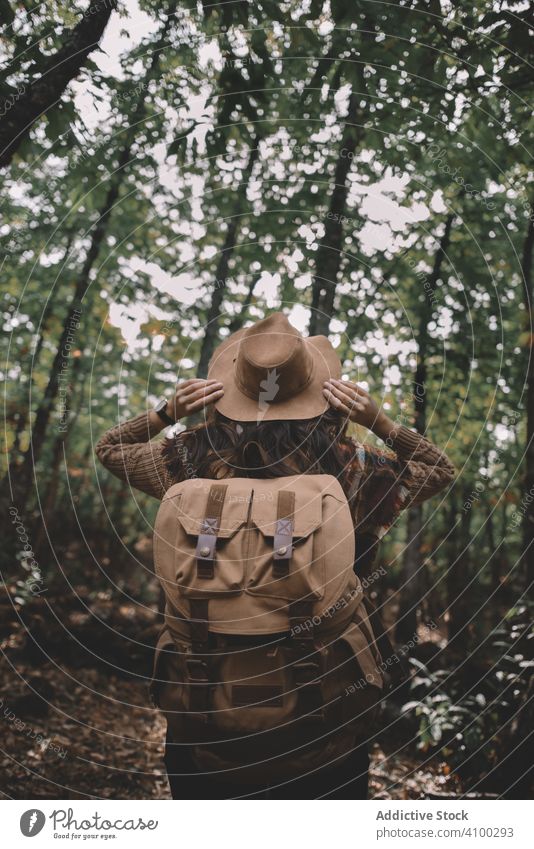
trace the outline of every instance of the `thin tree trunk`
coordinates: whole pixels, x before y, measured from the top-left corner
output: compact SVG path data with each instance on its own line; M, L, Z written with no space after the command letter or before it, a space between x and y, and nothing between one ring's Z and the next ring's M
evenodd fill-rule
M507 547L504 543L507 538L508 527L509 521L507 513L507 503L503 497L502 501L500 522L499 566L499 578L501 590L501 597L504 604L507 596L510 577L510 570Z
M49 477L47 483L45 497L40 516L33 535L35 541L34 548L38 562L43 559L43 549L45 542L45 532L53 518L58 494L60 478L60 465L68 441L82 408L84 397L85 375L82 381L78 384L78 377L81 366L81 357L77 357L74 362L70 387L69 400L77 396L76 406L72 415L67 414L67 419L63 428L58 431L54 441L49 468Z
M468 648L470 640L469 625L472 607L468 601L468 585L471 577L470 560L471 542L470 533L472 510L463 507L459 519L456 517L456 525L451 535L451 546L454 553L450 560L446 581L448 601L448 633L449 643L454 652L464 654ZM470 485L466 484L463 489L462 496L462 505L468 503L471 491Z
M492 599L485 606L490 622L493 626L500 621L502 613L501 606L503 599L503 587L501 583L501 571L503 563L502 552L502 540L496 543L495 532L495 517L491 505L488 505L484 526L487 543L489 551L487 566L489 572L491 576L491 581L488 594Z
M309 331L309 335L328 335L330 322L333 312L337 280L341 263L344 236L342 220L345 215L349 184L348 178L351 168L354 155L365 135L362 127L355 126L362 118L359 103L362 93L353 90L350 95L347 115L339 149L339 153L334 176L334 185L330 198L329 210L325 220L325 232L317 253L315 272L312 284L312 298ZM365 84L362 69L361 74L361 89L363 92Z
M106 231L107 224L113 207L117 200L123 172L119 170L118 175L110 187L98 221L93 231L91 243L81 271L78 277L73 298L63 324L63 328L53 361L47 385L41 402L37 410L30 437L30 442L17 473L16 485L17 501L21 509L25 507L29 494L32 470L42 454L51 415L59 391L62 373L68 368L70 341L79 325L83 307L83 301L90 284L90 275L99 253ZM129 159L129 148L127 157L121 156L122 168Z
M198 378L206 378L209 362L218 342L222 304L225 295L230 261L235 250L238 232L241 222L241 214L246 197L247 190L259 152L259 140L257 136L252 142L249 157L241 185L236 193L236 202L233 216L228 225L224 245L221 251L217 265L211 301L206 317L206 328L201 348L197 373Z
M416 635L417 631L419 606L421 602L421 534L423 523L422 504L409 509L407 519L407 541L404 554L398 616L395 631L395 638L398 643L406 643Z
M0 114L3 118L0 124L0 168L9 165L17 149L29 133L34 123L52 107L57 104L68 85L79 73L90 53L97 47L106 27L112 12L117 7L117 0L92 0L79 23L67 35L63 47L47 59L41 74L35 81L27 84L21 84L0 102Z
M326 55L319 57L316 68L309 82L305 87L302 94L301 101L302 106L305 105L310 95L313 94L314 89L320 89L322 85L324 78L332 66L339 58L333 54L329 53Z
M490 505L486 513L485 526L486 538L489 551L489 563L488 561L489 570L492 576L492 590L498 590L500 587L500 559L497 553L497 545L495 541L495 532L494 527L493 512Z
M37 410L30 438L30 442L14 482L14 488L19 509L23 509L28 499L33 468L41 456L52 411L59 391L61 374L68 366L68 347L70 334L81 316L83 307L83 300L90 286L90 277L104 241L111 214L117 202L137 131L137 126L144 113L147 85L144 85L133 114L125 144L120 154L117 168L112 177L108 191L98 219L93 231L90 245L82 268L77 280L73 298L64 322L62 331L43 398ZM171 6L150 63L145 79L147 83L156 74L160 59L160 52L167 39L168 32L175 14L177 3L173 2Z
M364 121L367 116L365 111L359 108L359 101L363 95L364 99L368 100L364 69L361 63L360 54L356 54L354 58L357 70L359 92L352 91L349 101L349 106L334 176L334 188L331 195L329 208L325 223L325 234L317 252L315 275L312 284L312 295L309 335L328 335L330 323L334 310L336 288L343 251L343 229L342 220L345 213L349 186L348 179L354 154L361 144L365 137ZM373 38L372 33L376 27L377 19L373 12L366 12L361 15L361 38L370 44ZM324 57L323 61L326 69L329 63L329 57Z
M17 467L20 455L20 443L22 435L26 429L26 426L29 414L29 407L26 407L17 415L14 441L10 452L11 456L9 464L9 470L7 474L8 479L14 474ZM49 297L41 319L39 333L33 354L31 358L31 371L34 372L38 364L43 346L45 337L48 327L48 323L56 305L55 297L51 294ZM66 248L61 261L61 265L66 262L72 246L72 236L69 236ZM4 484L7 478L4 478Z
M423 504L418 504L408 510L407 527L407 541L403 563L402 582L398 618L395 635L398 642L404 643L416 634L418 613L424 583L421 579L421 571L423 567L422 545L423 513ZM433 270L425 284L425 297L420 316L418 331L418 352L413 384L413 398L416 430L423 435L426 431L427 401L426 393L427 371L427 353L430 340L428 327L433 314L433 301L450 241L450 236L454 216L451 212L447 217L444 231L434 258Z
M526 431L525 466L525 496L534 495L534 346L533 342L534 334L533 323L534 319L533 294L533 276L532 272L534 241L534 206L531 206L531 213L523 246L521 266L525 307L528 321L527 330L529 337L526 383L526 410L527 414ZM531 585L534 580L534 497L525 497L526 507L523 522L523 564L527 586Z
M487 565L488 571L491 575L490 593L498 592L500 588L500 558L497 550L499 546L496 542L495 535L495 523L494 510L489 502L486 511L486 515L484 523L484 528L485 536L488 548L488 558ZM488 471L490 465L489 450L486 450L484 454L484 468ZM495 604L492 604L490 613L496 614L497 608Z
M108 509L108 522L111 527L108 531L105 547L105 551L110 563L116 569L124 553L125 547L122 538L123 528L125 527L124 516L128 503L123 496L122 490L118 490L112 502L112 506Z
M15 427L14 440L11 449L11 459L9 464L10 474L13 472L17 464L16 459L20 454L20 444L22 435L26 428L26 423L28 415L28 409L24 409L15 415L15 419L16 423Z
M249 286L246 297L240 307L239 311L230 323L229 328L230 333L234 333L241 328L247 316L248 310L252 302L254 290L258 281L255 276Z

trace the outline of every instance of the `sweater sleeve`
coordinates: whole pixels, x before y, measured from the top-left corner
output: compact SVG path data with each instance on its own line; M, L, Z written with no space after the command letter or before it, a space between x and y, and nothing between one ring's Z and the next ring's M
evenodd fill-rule
M445 453L438 448L428 438L402 425L391 439L391 447L400 461L402 482L407 492L403 508L421 503L440 492L452 482L455 476L455 467Z
M395 428L387 442L388 450L352 443L352 450L345 469L347 492L353 511L356 528L361 532L368 531L378 537L384 534L404 509L423 502L441 491L451 483L455 475L455 469L448 456L425 437L404 426Z
M118 478L147 494L161 499L167 490L177 480L171 478L165 466L162 454L163 440L150 441L159 431L150 424L148 411L107 430L95 445L95 452L102 465Z

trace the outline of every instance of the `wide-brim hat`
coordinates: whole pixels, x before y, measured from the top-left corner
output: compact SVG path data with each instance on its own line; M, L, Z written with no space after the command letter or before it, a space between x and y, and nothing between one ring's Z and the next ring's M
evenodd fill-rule
M325 412L329 406L322 392L324 380L341 378L341 363L332 345L325 336L303 337L282 313L274 313L245 329L233 333L215 350L209 365L208 378L220 381L224 387L224 394L215 404L216 409L227 417L237 421L290 420L315 418Z

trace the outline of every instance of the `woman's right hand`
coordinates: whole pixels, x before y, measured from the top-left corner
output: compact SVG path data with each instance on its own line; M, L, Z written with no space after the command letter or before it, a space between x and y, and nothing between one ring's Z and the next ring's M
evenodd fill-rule
M168 403L167 408L168 415L176 421L208 406L218 400L224 394L223 384L217 381L194 378L182 382L177 385L174 399Z

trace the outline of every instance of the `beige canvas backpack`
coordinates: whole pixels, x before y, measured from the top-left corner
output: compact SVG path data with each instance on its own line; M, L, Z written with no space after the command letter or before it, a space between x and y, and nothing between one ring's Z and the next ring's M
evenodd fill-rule
M380 655L362 599L363 591L354 571L354 528L348 502L337 479L328 475L297 475L273 479L230 478L222 481L186 480L168 489L157 514L154 539L155 569L166 596L165 628L157 647L152 693L156 704L165 712L174 741L193 744L197 765L205 771L224 771L225 778L239 780L282 779L346 757L354 746L369 736L383 684Z

